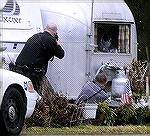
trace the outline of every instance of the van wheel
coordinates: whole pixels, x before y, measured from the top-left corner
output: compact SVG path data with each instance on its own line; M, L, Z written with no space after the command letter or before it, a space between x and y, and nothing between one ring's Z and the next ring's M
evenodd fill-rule
M0 130L2 130L2 132L0 132L3 135L19 135L19 134L21 131L24 124L25 117L26 111L26 105L23 100L22 96L19 91L15 88L8 88L5 93L3 99L1 107L0 116L1 117L0 122L1 120Z

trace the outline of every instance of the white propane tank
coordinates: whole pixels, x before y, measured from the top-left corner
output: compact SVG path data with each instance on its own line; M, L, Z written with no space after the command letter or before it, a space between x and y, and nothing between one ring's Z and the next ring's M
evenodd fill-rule
M112 98L121 98L122 93L123 94L125 87L126 83L128 79L125 74L125 71L123 70L117 70L116 73L115 77L112 81L112 90L111 94Z

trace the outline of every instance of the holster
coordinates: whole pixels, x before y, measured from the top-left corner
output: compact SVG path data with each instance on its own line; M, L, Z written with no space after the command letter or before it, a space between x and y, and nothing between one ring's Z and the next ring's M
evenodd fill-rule
M22 65L24 66L17 65L11 62L9 65L9 70L11 70L11 71L19 73L25 76L30 78L31 79L39 79L39 78L44 76L46 73L44 67L42 68L29 67L26 65Z

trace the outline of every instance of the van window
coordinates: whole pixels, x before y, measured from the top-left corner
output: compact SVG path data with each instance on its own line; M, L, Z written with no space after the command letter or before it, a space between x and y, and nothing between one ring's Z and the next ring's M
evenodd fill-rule
M98 52L115 53L130 53L130 25L128 24L116 24L94 23L94 40L95 48L94 52Z

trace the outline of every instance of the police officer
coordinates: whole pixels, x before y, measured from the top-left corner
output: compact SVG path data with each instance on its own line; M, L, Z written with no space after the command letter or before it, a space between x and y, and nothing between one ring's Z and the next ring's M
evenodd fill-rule
M24 47L19 55L16 60L16 69L20 69L16 71L21 71L18 73L20 73L30 78L33 83L34 86L37 90L38 92L38 84L39 86L42 79L45 75L46 74L48 65L48 61L52 59L55 56L60 59L62 59L64 56L64 51L62 47L60 45L58 41L57 31L57 27L56 24L52 23L49 23L44 30L44 32L42 32L35 34L28 39ZM40 91L39 93L41 93Z

